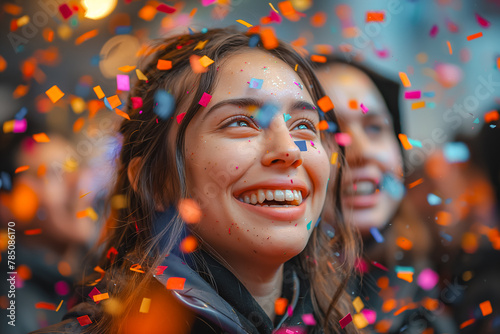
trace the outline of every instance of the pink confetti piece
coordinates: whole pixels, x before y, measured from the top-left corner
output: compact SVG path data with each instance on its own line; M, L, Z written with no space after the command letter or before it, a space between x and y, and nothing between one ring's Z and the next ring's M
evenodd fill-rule
M287 313L290 318L293 314L293 308L290 304L287 308Z
M302 317L303 323L309 326L313 326L316 325L316 320L315 320L313 315L311 314L303 314Z
M130 89L130 80L128 75L120 75L120 74L116 76L117 84L117 89L123 91L129 91Z
M94 300L93 296L101 294L101 293L95 286L90 293L87 295L93 300ZM97 304L101 301L97 301L95 303Z
M206 7L207 6L208 6L217 1L218 0L202 0L201 2L202 6Z
M72 10L71 9L68 5L68 4L65 3L59 6L59 11L64 19L66 19L72 16L73 14Z
M169 6L165 4L159 4L156 8L158 11L169 14L174 13L176 10L176 8Z
M92 322L88 315L83 315L85 316L77 317L77 321L79 322L81 326L85 326L91 324Z
M336 133L335 135L335 139L339 146L348 146L351 144L352 140L349 134L347 133Z
M405 99L420 99L421 97L421 91L406 91L404 95Z
M212 97L211 95L204 92L199 102L199 104L205 107L207 106L210 101Z
M430 33L429 33L432 38L434 38L438 33L439 29L437 25L433 25L430 31Z
M143 101L141 97L131 97L132 107L134 109L138 109L142 107L143 105Z
M383 271L388 271L388 268L387 268L379 263L375 261L371 262L372 264L373 265L380 269L385 270Z
M350 313L347 314L347 315L342 318L339 322L340 325L342 329L345 328L348 324L352 322L352 317Z
M161 275L163 274L165 270L168 266L158 266L156 267L156 271L155 275Z
M434 288L438 282L439 280L439 275L431 269L429 268L425 268L427 269L422 270L417 279L417 283L422 289L426 290L430 290Z
M370 324L374 324L376 321L377 316L375 311L365 308L361 311L361 312L368 322Z
M490 22L482 17L476 13L475 12L475 16L478 23L481 27L485 28L489 28L490 24Z
M26 131L27 127L27 123L26 119L21 119L23 120L15 120L14 123L13 129L13 133L23 133Z
M366 114L369 110L362 102L360 105L361 108L363 113Z
M185 117L186 113L184 113L186 112L182 113L178 115L177 115L176 119L178 124L180 124L184 117Z

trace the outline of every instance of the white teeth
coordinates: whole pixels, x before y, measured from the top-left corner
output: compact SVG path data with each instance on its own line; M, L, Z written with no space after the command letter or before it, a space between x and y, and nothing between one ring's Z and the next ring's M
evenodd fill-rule
M250 197L249 196L245 196L244 198L244 202L248 204L250 203Z
M277 201L283 201L285 200L285 196L284 191L280 190L275 190L274 195L274 200Z
M293 192L294 200L298 201L299 199L298 192L295 190L293 190Z
M264 191L265 190L259 189L257 193L258 202L261 203L263 203L266 199L266 195Z
M254 192L252 195L251 193L250 202L255 205L257 202L257 196Z
M294 200L294 196L292 191L290 190L285 190L285 200L288 201L292 201Z
M267 190L266 193L266 200L270 201L273 200L274 200L274 194L271 190Z
M358 181L354 183L353 182L352 186L348 187L347 192L353 195L368 195L372 194L376 191L377 187L376 184L370 181Z
M302 197L302 192L300 191L298 191L298 195L299 199L298 198L299 203L302 203L303 198Z

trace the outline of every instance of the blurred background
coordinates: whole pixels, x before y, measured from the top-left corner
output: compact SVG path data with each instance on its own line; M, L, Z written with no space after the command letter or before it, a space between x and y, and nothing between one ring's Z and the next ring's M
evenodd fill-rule
M500 250L500 237L497 226L499 170L498 109L500 101L500 0L369 0L331 1L305 0L275 1L218 0L176 1L108 0L11 0L0 2L0 123L3 127L0 136L0 200L2 267L4 271L8 241L7 222L15 221L16 235L18 288L33 286L18 291L31 297L17 299L31 315L25 321L31 329L58 321L70 305L71 285L80 279L85 255L98 236L99 228L106 216L106 192L111 183L114 158L119 149L119 141L113 133L123 116L116 114L108 104L125 107L111 97L125 101L129 88L141 75L134 66L149 40L168 35L232 25L243 31L250 25L273 26L278 38L290 42L307 56L333 54L360 62L399 82L407 77L411 84L401 92L402 130L411 145L404 151L408 196L417 206L422 220L436 227L436 243L446 248L436 261L444 263L458 251L474 254L484 239L493 250ZM2 284L0 306L4 312L8 301ZM114 199L112 205L122 206L121 199Z

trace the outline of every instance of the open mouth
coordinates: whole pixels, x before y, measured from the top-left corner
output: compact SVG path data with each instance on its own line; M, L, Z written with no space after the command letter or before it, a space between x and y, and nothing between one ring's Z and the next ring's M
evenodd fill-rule
M378 181L377 183L372 180L356 180L351 183L347 184L344 189L344 193L349 196L363 196L372 195L376 193L380 190Z
M256 206L265 207L292 207L299 206L303 200L302 193L300 190L278 189L259 189L247 191L239 195L237 199L242 202Z

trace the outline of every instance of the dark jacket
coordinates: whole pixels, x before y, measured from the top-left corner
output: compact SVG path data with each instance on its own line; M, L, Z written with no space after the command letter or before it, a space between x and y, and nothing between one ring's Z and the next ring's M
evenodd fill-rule
M310 332L317 331L311 326L307 327L303 322L302 315L314 313L308 283L303 277L295 259L285 262L282 298L287 298L294 312L289 316L287 312L282 316L277 316L273 323L244 286L233 274L208 254L199 250L186 257L172 254L165 258L161 265L168 267L162 275L157 275L152 283L163 286L162 291L174 297L180 306L192 313L194 321L190 322L188 331L192 333L272 333L277 329L292 328ZM72 309L64 317L62 322L52 326L32 333L80 333L93 324L81 326L76 318L87 315L94 322L99 318L102 311L100 306L87 297L87 301L82 302ZM170 277L181 277L186 279L183 290L168 290L164 288Z

